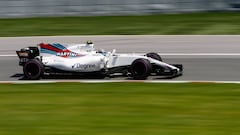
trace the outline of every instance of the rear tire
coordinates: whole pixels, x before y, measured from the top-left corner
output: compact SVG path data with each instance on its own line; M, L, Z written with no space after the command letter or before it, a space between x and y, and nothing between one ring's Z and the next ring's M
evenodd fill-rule
M152 66L150 62L148 61L150 60L144 59L137 59L135 60L134 60L131 66L131 69L130 69L132 77L134 78L132 79L139 80L143 80L148 79L146 78L150 75L152 68Z
M34 80L39 80L43 75L44 69L43 64L38 60L36 59L32 59L27 62L26 63L23 68L23 71L25 79Z
M162 61L162 59L160 55L154 52L149 52L151 53L147 53L146 56L154 59L160 61Z

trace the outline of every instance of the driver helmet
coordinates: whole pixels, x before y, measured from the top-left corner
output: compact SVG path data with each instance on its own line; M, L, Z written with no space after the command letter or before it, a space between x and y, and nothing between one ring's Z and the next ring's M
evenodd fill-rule
M89 45L94 43L90 40L87 40L86 44Z

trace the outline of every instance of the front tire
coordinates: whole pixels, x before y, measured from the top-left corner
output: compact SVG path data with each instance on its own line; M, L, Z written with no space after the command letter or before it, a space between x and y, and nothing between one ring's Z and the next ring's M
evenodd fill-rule
M44 70L43 64L38 60L36 59L32 59L30 60L24 65L23 70L24 75L25 79L32 80L38 80L42 77Z
M137 59L135 60L134 60L131 66L131 69L130 69L132 77L134 78L132 79L139 80L143 80L148 79L146 78L150 75L152 68L152 66L150 62L148 61L150 60L144 59Z

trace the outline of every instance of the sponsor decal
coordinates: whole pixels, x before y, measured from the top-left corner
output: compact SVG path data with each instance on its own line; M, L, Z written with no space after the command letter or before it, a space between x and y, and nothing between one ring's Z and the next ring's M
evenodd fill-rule
M64 58L73 57L78 57L85 56L80 54L70 51L72 50L69 50L64 46L60 44L56 43L50 44L46 44L42 43L40 44L41 50L40 48L41 53L45 53L54 55L59 56Z
M77 63L72 66L73 69L86 70L95 69L96 67L96 65L94 64L83 64Z
M57 56L64 57L70 57L68 56L73 57L79 56L78 55L78 54L74 52L59 52L58 51Z
M29 55L29 53L25 52L18 52L19 57L28 57Z
M30 59L27 58L20 58L20 63L25 63Z

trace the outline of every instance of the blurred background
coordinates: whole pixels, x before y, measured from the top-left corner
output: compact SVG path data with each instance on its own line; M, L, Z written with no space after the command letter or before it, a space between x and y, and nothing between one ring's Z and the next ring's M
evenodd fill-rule
M0 18L19 17L27 17L50 16L81 16L116 15L134 15L168 13L183 13L187 12L208 11L240 11L240 0L0 0Z
M22 74L22 68L17 66L18 62L14 52L22 47L35 45L42 42L79 43L90 38L97 46L105 45L104 49L111 50L112 45L119 45L115 48L119 53L121 48L125 49L121 52L154 51L164 53L214 53L223 53L232 54L231 58L226 56L188 56L184 57L174 56L164 56L164 61L171 63L179 63L184 65L184 75L179 80L227 80L239 80L239 44L240 40L239 36L224 36L220 37L206 36L201 37L175 36L151 36L143 38L143 36L127 36L131 35L189 35L240 34L240 0L0 0L0 57L0 80L9 81L19 79L12 74ZM192 83L175 84L141 83L82 83L18 84L0 84L0 135L82 135L154 135L158 134L165 135L239 135L240 131L240 88L240 84ZM94 35L127 35L123 37L98 37ZM75 37L55 37L60 35L79 35ZM54 37L18 37L19 36L50 36ZM156 48L162 44L162 48Z

